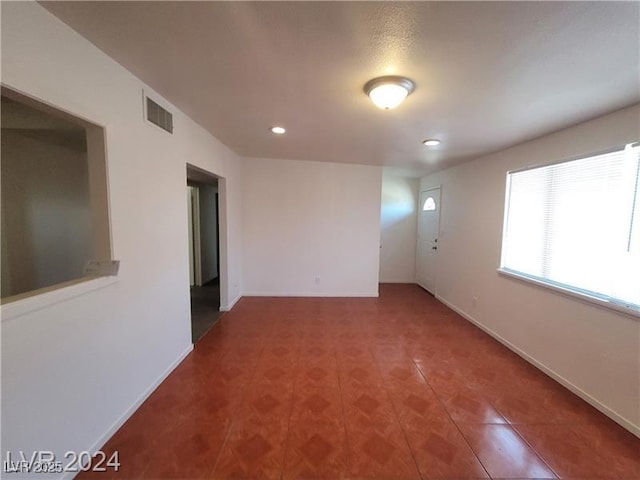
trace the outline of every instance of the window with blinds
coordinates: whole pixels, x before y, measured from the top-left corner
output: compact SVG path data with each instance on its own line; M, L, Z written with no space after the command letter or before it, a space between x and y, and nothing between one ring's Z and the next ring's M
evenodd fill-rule
M556 164L508 173L502 250L501 271L511 273L640 312L640 144L634 143L610 152Z

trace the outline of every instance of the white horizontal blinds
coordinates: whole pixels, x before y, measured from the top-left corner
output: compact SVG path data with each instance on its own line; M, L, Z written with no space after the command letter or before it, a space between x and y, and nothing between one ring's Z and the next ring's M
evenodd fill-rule
M621 280L612 285L610 296L624 300L640 306L640 143L634 146L629 146L625 152L627 158L625 176L629 181L631 192L628 196L631 206L631 219L627 235L625 248L619 250L616 259Z
M543 169L536 169L509 176L509 194L507 200L507 214L506 229L503 250L503 266L514 270L538 277L543 277L544 233L547 216L545 199L546 193L545 189L547 174Z
M587 158L509 174L506 217L502 261L505 268L608 297L640 305L640 194L637 193L640 147L628 145L625 149Z

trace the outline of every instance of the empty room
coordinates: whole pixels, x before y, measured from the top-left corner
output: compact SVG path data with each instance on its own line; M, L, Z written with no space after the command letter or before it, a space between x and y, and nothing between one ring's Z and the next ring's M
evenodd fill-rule
M387 479L597 479L640 480L640 2L325 2L1 1L1 442L3 479Z

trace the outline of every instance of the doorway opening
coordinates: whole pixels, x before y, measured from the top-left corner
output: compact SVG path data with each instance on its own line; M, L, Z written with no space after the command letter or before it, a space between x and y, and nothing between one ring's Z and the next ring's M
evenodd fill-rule
M221 316L220 307L220 277L220 210L219 179L212 175L187 165L187 192L189 247L189 270L192 340L194 344L206 333Z

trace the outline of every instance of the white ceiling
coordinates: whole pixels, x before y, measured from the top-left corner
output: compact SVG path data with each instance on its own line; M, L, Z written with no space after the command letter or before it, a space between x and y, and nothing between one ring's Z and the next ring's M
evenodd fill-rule
M399 167L416 175L438 170L640 101L640 2L43 2L44 6L171 101L242 156L358 163ZM416 82L416 91L395 111L379 111L361 90L368 79L385 74L406 75ZM427 150L420 141L435 137L444 141L440 147ZM268 131L271 124L285 125L288 134L278 137Z

